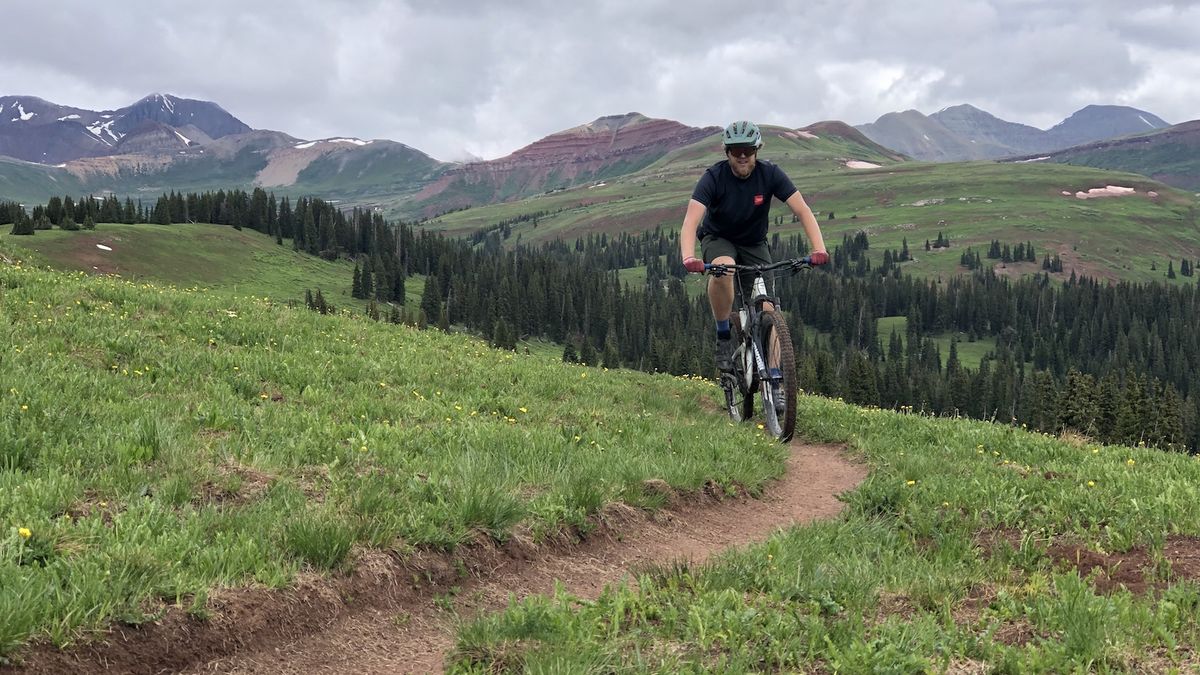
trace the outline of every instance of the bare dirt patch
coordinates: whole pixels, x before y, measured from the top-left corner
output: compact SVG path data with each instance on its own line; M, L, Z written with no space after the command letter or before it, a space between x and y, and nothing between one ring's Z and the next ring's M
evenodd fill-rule
M24 668L0 667L0 672L53 673L113 672L128 673L390 673L441 672L457 618L502 608L510 598L553 592L556 584L579 596L595 598L606 585L630 579L630 571L648 564L684 560L701 563L715 553L764 539L778 529L836 515L843 508L836 495L854 488L867 474L866 468L847 459L839 447L793 444L785 476L768 487L762 498L718 498L710 491L695 495L674 495L668 508L650 513L626 507L609 508L600 516L597 529L583 538L565 536L559 541L537 546L520 535L502 546L484 541L452 555L422 551L403 557L375 552L360 554L354 572L332 579L305 577L292 590L234 589L213 594L204 620L169 607L160 620L136 626L116 625L98 640L61 651L45 644L24 650Z
M1081 577L1089 579L1096 590L1102 593L1113 593L1122 589L1141 595L1161 592L1173 584L1187 580L1200 580L1200 537L1173 535L1166 538L1160 555L1144 547L1136 547L1124 552L1100 552L1082 542L1068 539L1049 542L1043 550L1055 569L1063 571L1076 570ZM1006 545L1014 551L1021 548L1024 537L1019 531L1005 530L980 535L978 542L985 555L993 555L998 546Z
M315 160L330 152L330 145L322 143L304 148L282 148L268 154L268 164L261 169L254 179L254 184L265 187L278 187L292 185L297 181L299 173L309 166Z
M1078 570L1080 576L1091 579L1093 585L1099 592L1110 593L1124 589L1136 594L1158 592L1179 581L1200 579L1200 537L1172 536L1165 541L1161 555L1165 568L1158 572L1155 557L1145 547L1136 547L1126 552L1112 553L1101 553L1077 543L1057 543L1050 546L1047 552L1058 567Z

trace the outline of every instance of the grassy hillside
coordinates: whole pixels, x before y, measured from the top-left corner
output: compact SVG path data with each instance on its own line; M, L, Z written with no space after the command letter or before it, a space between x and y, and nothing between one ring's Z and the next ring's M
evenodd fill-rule
M0 157L0 200L10 200L28 204L43 203L48 193L81 195L86 192L80 181L63 169L15 160L7 157Z
M824 399L802 398L799 433L807 438L848 445L871 463L871 477L845 499L849 507L840 519L781 532L760 545L732 551L703 566L667 562L642 569L636 585L610 589L593 602L564 594L529 599L460 628L452 672L728 672L971 673L1196 672L1200 629L1200 461L1185 455L1095 445L1078 438L1058 439L989 423L934 419L855 407Z
M290 240L278 246L271 237L249 230L238 231L228 226L205 224L185 224L169 225L100 223L96 230L68 232L57 229L38 231L34 236L14 236L0 231L0 245L18 247L35 261L58 269L117 274L125 278L183 287L203 287L211 290L269 297L277 302L304 301L305 289L321 290L328 301L338 306L358 306L350 297L353 264L346 261L329 262L291 249Z
M1139 173L1185 190L1200 191L1200 120L1193 120L1153 131L1065 149L1037 159L1098 168Z
M0 241L0 345L0 588L0 658L33 637L64 645L111 621L141 622L172 605L202 614L208 590L216 586L287 586L301 569L337 570L354 563L356 546L405 554L415 547L452 548L483 533L502 540L518 530L538 536L567 526L587 527L589 517L610 500L653 507L665 496L644 486L652 478L687 492L708 484L753 491L782 470L783 450L749 427L736 428L706 409L716 389L708 383L568 366L555 359L493 351L474 339L378 323L354 315L326 316L263 299L34 268Z
M257 297L35 268L5 239L0 241L0 374L0 660L34 638L65 646L114 621L137 623L179 610L203 620L208 595L215 587L288 587L306 570L339 576L367 552L454 548L481 535L503 540L518 532L540 537L565 527L588 528L601 506L614 500L653 509L665 499L658 480L687 493L708 484L755 493L782 470L785 451L749 426L731 426L715 409L716 388L705 381L567 366L555 357L497 352L472 339L368 321L357 315L324 316ZM1016 428L863 409L816 397L801 397L800 435L808 440L847 444L873 471L839 520L788 531L701 568L676 563L646 570L637 588L612 589L595 602L538 597L461 629L456 666L459 670L748 670L1069 672L1193 670L1200 639L1200 462L1186 456L1030 434Z
M1033 242L1039 262L1011 266L1009 273L1039 272L1044 254L1062 256L1065 276L1074 271L1096 277L1142 281L1164 279L1169 261L1200 258L1200 199L1136 174L1054 164L998 164L990 162L943 164L892 161L834 139L813 140L769 135L761 156L782 166L801 190L820 222L828 244L837 244L843 235L863 230L869 234L876 265L882 262L883 248L899 250L905 240L917 260L908 266L909 273L936 277L960 273L959 258L968 247L984 256L993 238L1010 245ZM705 167L721 158L713 144L699 144L678 151L643 171L592 187L576 188L511 203L469 209L440 217L425 226L460 235L526 215L541 214L537 220L514 224L512 241L532 242L562 237L570 240L590 233L651 230L659 226L677 230L693 186ZM1078 199L1075 193L1108 185L1135 188L1136 194L1123 197ZM951 239L950 249L924 252L925 240L934 241L940 232ZM772 230L787 234L802 231L788 216ZM845 165L849 158L883 165L874 169L852 169ZM773 214L787 214L786 208L776 203Z

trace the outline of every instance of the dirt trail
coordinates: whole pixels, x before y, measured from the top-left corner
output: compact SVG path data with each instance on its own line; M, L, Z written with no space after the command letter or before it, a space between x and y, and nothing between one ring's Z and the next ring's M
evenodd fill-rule
M509 596L553 592L556 580L576 596L597 597L604 586L618 581L641 563L687 559L698 563L727 548L762 540L781 527L834 515L842 509L836 495L857 485L866 476L866 468L847 461L836 447L794 444L785 477L772 485L761 500L744 499L685 506L658 514L653 520L641 514L626 514L625 521L607 535L581 545L537 554L533 560L502 570L478 582L465 584L457 595L456 612L490 611L505 606ZM443 654L453 647L453 614L429 603L410 609L403 626L397 627L397 610L390 608L364 612L287 645L212 662L189 672L274 673L413 673L442 672Z
M481 545L471 558L457 563L441 559L397 561L382 555L364 557L352 581L332 584L317 578L303 580L289 593L241 592L213 598L214 616L204 623L182 617L154 625L114 632L103 647L67 655L39 649L21 672L282 673L441 673L445 654L453 648L454 618L503 608L510 597L553 592L556 581L575 595L595 598L605 586L621 580L644 564L687 559L698 564L718 552L764 539L779 528L837 515L842 506L835 496L856 486L868 474L865 467L848 460L840 447L793 443L785 476L769 485L761 499L686 499L652 515L632 509L614 509L603 515L606 525L583 541L536 547L517 541L502 548Z

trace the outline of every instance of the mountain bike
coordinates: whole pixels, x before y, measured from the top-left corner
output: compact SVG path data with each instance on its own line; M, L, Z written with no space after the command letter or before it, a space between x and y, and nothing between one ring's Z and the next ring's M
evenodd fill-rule
M782 443L790 440L795 430L797 383L794 352L790 332L781 312L778 298L767 295L764 273L786 269L794 273L812 267L808 257L783 260L765 265L705 264L705 273L718 277L742 271L754 272L750 297L746 298L740 287L740 275L735 276L735 304L730 323L735 347L732 372L721 373L720 382L729 416L736 421L748 421L753 417L755 391L760 395L765 429Z

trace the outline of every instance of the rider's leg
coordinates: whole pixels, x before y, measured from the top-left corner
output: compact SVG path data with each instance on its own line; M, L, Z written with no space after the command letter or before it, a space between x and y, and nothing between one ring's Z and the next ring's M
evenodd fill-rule
M722 277L710 277L708 283L708 293L711 309L714 317L717 337L715 349L716 364L719 372L730 372L733 367L733 353L735 349L730 322L734 292L733 275L727 275ZM727 256L719 256L712 261L716 264L734 264L734 258Z
M709 277L707 291L715 324L716 335L715 348L716 364L719 371L728 372L732 370L734 348L730 320L734 296L734 287L733 274L720 277ZM701 248L704 261L715 264L735 264L736 249L731 242L707 234L701 240Z
M709 277L707 291L714 320L718 322L728 321L731 313L734 294L733 274L720 277ZM714 264L725 264L730 265L735 264L734 258L727 256L720 256L711 261Z

